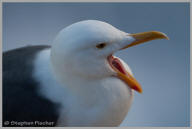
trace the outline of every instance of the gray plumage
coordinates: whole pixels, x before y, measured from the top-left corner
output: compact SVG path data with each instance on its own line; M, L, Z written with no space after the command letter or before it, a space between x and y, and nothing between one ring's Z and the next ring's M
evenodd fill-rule
M46 121L55 123L51 126L55 126L58 119L58 114L57 110L59 107L59 105L54 103L43 97L38 95L37 91L39 86L38 82L32 77L33 71L33 66L36 55L39 51L50 48L50 46L27 46L29 47L25 47L12 50L3 53L3 123L6 121L16 121L21 122L25 121L29 122L34 121L38 121L42 122ZM3 126L14 126L10 124L8 125L7 125L3 124ZM34 126L39 126L37 125L31 125Z

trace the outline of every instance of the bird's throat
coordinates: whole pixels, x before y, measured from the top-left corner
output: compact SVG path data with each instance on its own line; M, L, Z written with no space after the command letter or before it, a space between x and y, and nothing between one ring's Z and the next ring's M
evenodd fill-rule
M108 60L109 64L111 67L116 73L118 78L119 78L125 82L130 88L135 90L141 93L142 91L142 89L140 85L137 81L126 69L123 64L119 59L114 57L115 56L110 55L109 57L108 55Z

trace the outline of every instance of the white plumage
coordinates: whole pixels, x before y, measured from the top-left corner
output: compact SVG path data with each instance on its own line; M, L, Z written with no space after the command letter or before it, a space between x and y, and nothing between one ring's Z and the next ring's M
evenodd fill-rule
M118 126L123 120L127 114L129 107L130 107L133 95L133 91L127 87L125 83L112 75L115 74L106 61L108 55L118 50L122 46L114 45L121 41L124 33L106 23L98 21L85 21L80 23L77 23L71 27L66 28L60 32L53 45L51 50L45 50L39 53L36 62L35 67L36 69L34 77L42 83L41 94L55 102L62 104L61 112L58 126ZM112 41L105 50L99 50L94 46L101 42L108 42ZM50 52L52 55L52 64L50 64ZM134 40L131 37L126 39L132 41ZM105 35L100 33L108 33ZM130 72L129 69L126 70ZM60 85L58 82L59 79Z

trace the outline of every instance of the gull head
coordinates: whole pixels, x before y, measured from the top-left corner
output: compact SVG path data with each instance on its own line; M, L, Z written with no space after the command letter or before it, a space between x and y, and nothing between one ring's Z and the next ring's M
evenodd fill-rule
M68 26L59 32L55 39L51 49L51 62L53 70L59 80L67 82L70 78L70 80L74 78L74 81L83 80L91 80L107 78L112 76L120 79L126 83L128 87L142 93L142 89L140 85L133 76L125 63L120 59L112 55L117 51L131 47L151 40L158 39L168 39L168 37L163 33L157 31L153 31L138 33L133 34L124 32L120 30L105 22L94 20L84 20L86 21L81 21Z

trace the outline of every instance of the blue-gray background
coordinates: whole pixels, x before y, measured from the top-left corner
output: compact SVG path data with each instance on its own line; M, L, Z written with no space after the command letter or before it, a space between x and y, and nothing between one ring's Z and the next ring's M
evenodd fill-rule
M169 36L170 40L155 40L148 43L133 47L117 53L116 55L121 57L124 61L128 63L138 81L142 84L143 90L143 94L135 93L135 96L133 104L125 120L121 126L189 126L190 116L190 107L189 64L189 57L190 47L189 34L190 30L189 23L189 3L3 3L3 51L28 45L51 44L57 33L63 28L75 22L88 19L93 19L105 21L120 29L130 33L142 32L146 31L155 30L161 31L165 33Z

